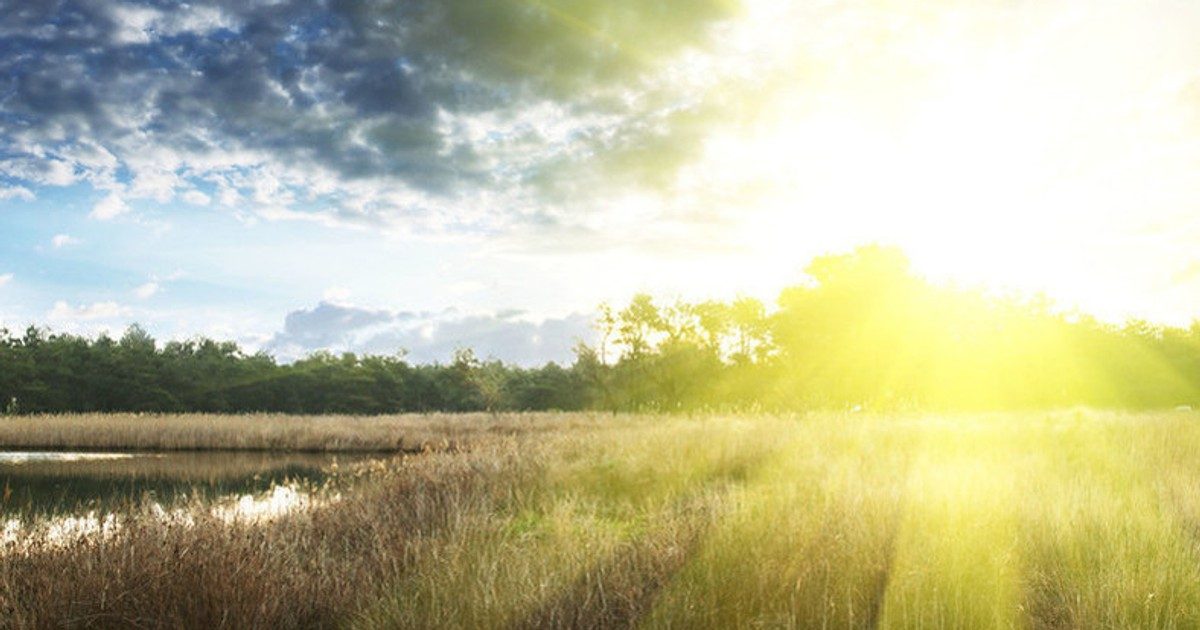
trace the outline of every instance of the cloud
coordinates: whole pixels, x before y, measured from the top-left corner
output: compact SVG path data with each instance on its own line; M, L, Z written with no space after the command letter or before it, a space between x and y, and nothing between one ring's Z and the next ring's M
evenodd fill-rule
M138 286L134 291L134 295L140 299L147 299L153 296L159 292L161 287L157 281L151 281Z
M146 282L133 289L133 293L139 300L146 300L162 292L166 286L185 277L184 271L178 269L166 275L152 274Z
M568 3L478 2L474 0L387 0L371 3L313 3L296 0L250 3L203 0L175 6L133 2L0 3L0 172L15 180L10 195L27 196L30 186L84 183L107 193L91 215L106 220L127 212L130 199L208 204L211 189L221 204L282 219L318 213L330 224L384 226L403 231L488 233L531 220L530 208L562 204L559 176L622 171L671 170L677 155L697 146L685 116L714 86L673 81L672 64L682 56L713 52L714 33L737 12L728 0L676 0L652 6L640 0L592 0ZM613 177L594 193L619 186Z
M196 190L190 190L182 194L183 201L195 205L206 206L211 202L211 198L203 192Z
M0 186L0 200L15 199L20 199L28 201L33 200L35 196L32 191L22 186Z
M80 244L82 240L65 233L53 235L51 241L52 245L55 249Z
M7 273L3 274L0 274L0 287L3 287L8 284L13 280L14 276L12 273Z
M127 205L117 192L112 192L95 204L92 211L89 216L99 220L109 220L127 212L129 209Z
M90 304L81 304L73 307L64 301L56 301L46 317L50 322L59 323L67 323L88 322L100 320L110 320L125 317L130 314L130 309L112 301L97 302Z
M233 28L237 26L233 21L233 17L218 7L185 5L176 11L168 12L146 6L114 3L110 14L117 27L111 35L117 44L148 44L159 38L177 36L182 34L203 35L219 30Z
M457 348L472 348L478 355L526 366L539 365L549 361L569 364L573 359L573 347L578 340L592 341L591 316L581 314L532 322L516 311L468 315L453 312L431 313L397 312L321 302L315 308L295 311L287 315L283 328L263 348L283 360L292 360L317 350L388 355L404 350L409 360L420 363L449 361Z

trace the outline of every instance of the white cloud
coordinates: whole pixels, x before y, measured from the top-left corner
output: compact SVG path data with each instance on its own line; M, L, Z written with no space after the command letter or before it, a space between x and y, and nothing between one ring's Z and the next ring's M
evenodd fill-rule
M129 209L127 205L117 192L112 192L94 205L92 212L88 215L99 220L109 220L127 212Z
M265 345L265 349L283 360L292 360L316 350L347 351L369 354L386 355L405 350L407 358L416 363L446 362L457 348L472 348L478 356L527 366L538 365L551 361L568 364L574 359L572 350L577 340L591 341L594 336L590 316L581 313L535 321L516 311L463 315L452 310L439 313L422 313L376 310L323 302L312 309L295 311L287 315L284 328Z
M209 196L198 190L193 189L184 193L182 197L184 201L190 204L204 206L208 205L211 200Z
M47 167L44 177L44 181L48 184L58 186L65 186L73 183L77 180L74 167L70 162L63 160L51 160L47 163Z
M0 288L10 283L14 276L12 273L6 273L4 274L0 274Z
M241 199L241 197L236 189L222 180L217 189L217 195L218 201L221 205L233 207L237 205Z
M162 276L155 274L151 275L147 281L133 289L133 293L138 299L145 300L150 298L160 293L168 283L174 282L184 277L185 273L181 270L177 269L169 274Z
M53 322L70 322L91 321L117 318L126 316L130 313L130 309L112 301L96 302L89 305L83 304L72 306L64 301L57 301L47 315L47 319Z
M60 248L80 244L82 240L67 234L63 233L61 234L57 234L51 238L51 242L54 248Z
M161 19L163 13L148 7L138 7L120 4L113 7L112 16L119 29L113 34L116 42L122 44L142 44L150 42L150 30L155 22Z
M175 195L175 191L183 185L183 181L175 171L180 165L178 156L174 150L160 147L148 148L140 155L135 158L128 158L125 163L134 174L127 192L131 198L150 198L162 203L169 202Z
M157 281L151 281L138 286L134 291L135 296L141 299L147 299L153 296L159 292L161 287Z
M27 188L20 186L11 186L9 187L0 187L0 200L17 198L29 201L34 199L35 195Z
M204 34L222 28L234 28L238 25L235 20L215 7L182 5L182 9L167 13L154 8L124 4L114 4L111 10L111 16L117 27L112 37L118 44L147 44L161 37L185 33Z

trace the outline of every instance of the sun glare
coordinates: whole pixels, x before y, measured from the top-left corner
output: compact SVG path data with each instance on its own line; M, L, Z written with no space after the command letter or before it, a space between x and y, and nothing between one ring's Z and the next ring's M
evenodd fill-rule
M1146 293L1147 277L1161 291L1185 256L1169 234L1152 233L1152 218L1179 212L1184 191L1195 187L1178 164L1195 158L1181 139L1193 133L1186 108L1170 90L1179 86L1150 85L1136 70L1149 24L1115 25L1102 13L1087 20L1066 13L1040 30L1026 31L997 19L982 36L972 30L971 12L939 20L913 20L884 33L861 31L864 44L831 57L822 34L797 35L799 15L784 19L762 5L753 5L746 20L761 56L791 59L792 68L763 83L751 117L716 129L709 137L703 159L683 175L684 186L737 192L740 211L730 238L739 240L747 254L746 268L798 268L814 254L873 241L901 246L909 254L918 270L932 278L1019 292L1048 294L1068 308L1079 308L1114 321L1133 315L1174 322L1186 321L1195 308L1182 306L1186 299L1153 299ZM1094 60L1055 44L1054 37L1068 27L1112 42L1112 48L1096 53L1113 64L1110 76L1097 77Z

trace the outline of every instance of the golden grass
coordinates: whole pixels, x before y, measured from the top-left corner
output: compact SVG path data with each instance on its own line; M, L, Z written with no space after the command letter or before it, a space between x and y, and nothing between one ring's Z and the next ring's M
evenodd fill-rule
M164 523L149 512L132 515L113 539L0 555L0 626L279 627L523 628L700 627L1076 628L1197 627L1200 622L1200 430L1198 415L1061 412L934 417L805 416L668 418L573 415L469 419L477 425L459 452L420 455L353 467L325 492L341 494L341 500L264 524L229 525L195 507L195 524Z
M183 414L79 414L11 417L0 417L0 449L89 450L148 450L152 451L205 450L360 452L444 450L458 448L470 441L491 436L552 430L560 431L573 426L593 423L596 417L607 418L607 414L408 414L385 416L295 416L276 414L230 415Z

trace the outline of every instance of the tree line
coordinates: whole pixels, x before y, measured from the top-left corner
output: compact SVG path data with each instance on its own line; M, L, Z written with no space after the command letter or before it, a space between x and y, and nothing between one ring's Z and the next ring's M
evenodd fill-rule
M816 258L806 269L810 282L783 290L772 310L755 298L661 304L641 293L623 307L601 306L596 321L598 340L592 345L578 344L573 364L525 368L475 356L469 349L459 350L448 364L413 364L398 356L365 356L319 352L287 365L264 353L247 353L234 343L202 339L158 343L135 324L118 339L51 333L33 326L20 334L0 329L0 394L6 413L110 412L114 411L243 413L258 412L379 414L395 412L580 409L644 411L849 409L1006 409L1082 405L1145 408L1200 404L1200 323L1184 328L1133 321L1114 326L1085 315L1056 311L1046 300L1000 296L930 282L913 273L900 250L870 245L849 253Z

